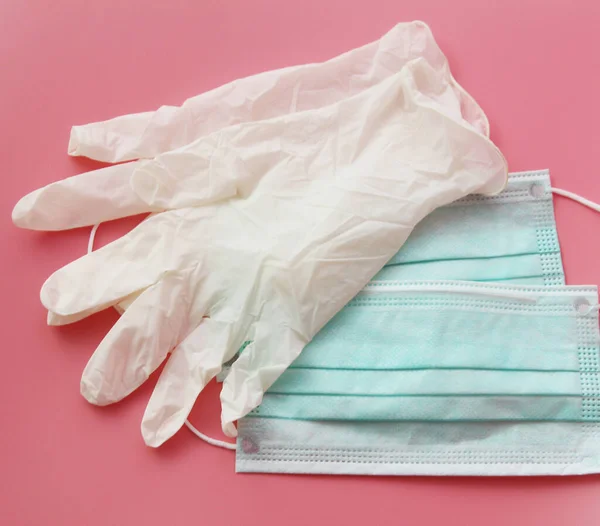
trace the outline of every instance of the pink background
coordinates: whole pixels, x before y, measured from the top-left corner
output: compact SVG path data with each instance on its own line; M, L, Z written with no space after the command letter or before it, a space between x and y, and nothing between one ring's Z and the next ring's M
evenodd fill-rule
M600 522L600 477L516 479L388 478L263 475L235 475L233 453L203 444L185 429L158 451L145 447L138 427L155 378L123 403L107 408L92 407L79 394L79 377L88 358L117 316L108 311L66 328L48 328L37 293L46 276L84 252L89 229L51 234L26 232L11 226L10 211L20 196L44 184L100 165L65 155L70 126L174 103L233 79L267 69L325 59L379 37L399 21L421 19L429 23L461 84L477 98L490 117L493 138L508 158L511 171L549 167L555 184L600 201L600 183L597 159L600 136L600 3L594 0L364 0L304 0L300 2L256 0L105 0L98 2L75 0L20 0L0 3L0 144L3 190L0 194L2 333L4 347L0 386L0 525L100 525L247 524L251 525L382 524L591 525ZM555 205L568 280L570 284L600 284L598 235L600 215L558 198ZM217 387L212 385L198 403L191 418L203 431L219 436ZM101 228L98 241L105 242L134 223L126 221Z

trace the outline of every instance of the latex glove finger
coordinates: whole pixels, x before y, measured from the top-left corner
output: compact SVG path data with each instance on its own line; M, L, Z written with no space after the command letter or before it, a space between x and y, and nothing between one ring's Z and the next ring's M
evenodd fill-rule
M177 432L184 424L199 394L208 382L221 370L222 364L233 356L239 347L240 333L231 323L218 321L211 318L205 318L195 330L176 347L161 374L143 417L141 429L145 444L154 447L158 447Z
M143 158L152 158L160 154L183 146L213 132L234 124L267 119L299 111L319 108L364 91L397 72L409 61L421 57L426 60L438 71L446 71L459 98L467 120L482 134L489 135L489 126L485 114L472 98L451 77L446 58L436 43L429 27L423 22L400 23L378 40L340 55L328 61L269 71L234 81L185 101L181 107L165 106L156 111L122 116L106 121L73 127L68 150L70 155L80 155L106 162L117 162Z
M97 405L107 405L118 401L127 396L143 383L160 365L169 353L182 338L189 322L189 314L191 299L188 294L189 284L186 273L173 273L168 274L157 283L144 291L133 303L112 328L95 351L84 370L81 381L81 394L91 403Z
M113 305L136 291L140 291L156 283L164 272L170 268L168 259L172 256L171 243L173 232L178 223L178 218L171 213L163 213L149 218L123 237L63 267L50 276L43 286L40 295L43 305L50 311L58 315L75 321Z
M12 219L15 225L24 228L49 231L69 229L93 224L123 217L160 210L141 199L130 185L132 176L141 163L129 163L92 171L52 183L25 196L17 203L12 212Z
M70 316L62 316L48 310L47 317L47 324L50 326L61 326L73 323L85 318L88 314L78 314ZM137 291L116 303L113 306L119 314L123 314L139 296L142 292Z
M238 358L232 365L228 374L223 383L221 394L222 413L221 418L223 432L230 437L238 436L234 422L246 415L260 404L265 392L299 355L307 343L307 339L289 327L271 327L258 325L254 341L246 347Z
M159 154L179 147L189 142L185 140L186 125L185 120L186 112L179 107L169 106L164 106L155 111L145 112L117 117L109 120L82 125L72 127L68 147L68 154L72 156L82 156L101 161L111 163L154 157Z
M191 146L164 154L154 159L114 166L82 174L59 181L37 190L23 197L14 208L12 218L17 226L38 230L59 230L95 224L113 219L142 213L207 204L237 195L239 181L251 176L230 152L219 149L220 136L216 134L199 140Z
M85 312L70 316L62 316L55 313L51 311L48 311L47 316L47 325L52 326L62 326L74 323L81 320L86 318L89 314Z

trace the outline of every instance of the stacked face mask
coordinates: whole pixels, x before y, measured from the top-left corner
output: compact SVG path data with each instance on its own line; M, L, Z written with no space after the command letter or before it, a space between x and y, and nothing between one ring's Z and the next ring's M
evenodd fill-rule
M378 276L420 278L434 267L442 278L507 281L503 283L375 280L318 334L297 361L269 390L259 408L239 423L237 471L314 473L507 475L587 473L600 471L598 346L597 295L596 287L565 287L547 172L512 173L507 190L495 198L467 198L437 211L418 227L402 250ZM472 225L449 241L443 229L456 233L456 224ZM498 217L497 223L484 219Z
M547 287L443 281L404 282L371 284L331 321L287 372L268 391L260 407L239 423L237 471L280 471L326 473L405 474L527 474L595 472L600 468L600 442L594 440L600 419L598 357L597 291L595 287Z

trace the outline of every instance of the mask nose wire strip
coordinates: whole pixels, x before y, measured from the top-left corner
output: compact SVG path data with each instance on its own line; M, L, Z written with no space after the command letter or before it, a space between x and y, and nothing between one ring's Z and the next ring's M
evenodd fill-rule
M565 197L577 202L595 211L600 212L600 204L587 199L575 193L565 190L557 188L552 187L551 190L553 194Z
M190 431L199 438L204 441L214 446L215 446L231 450L237 450L237 445L236 444L212 438L204 434L199 431L192 425L190 421L186 419L185 424ZM100 224L95 224L92 228L90 234L87 251L89 253L93 252L93 250L96 233Z

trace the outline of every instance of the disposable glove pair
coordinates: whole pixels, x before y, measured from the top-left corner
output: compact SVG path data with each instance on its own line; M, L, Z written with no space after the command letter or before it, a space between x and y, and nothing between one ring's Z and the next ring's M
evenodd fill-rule
M280 105L281 115L267 120L245 122L202 135L224 124L269 116L259 111L225 112L217 124L198 125L192 116L184 125L178 118L189 110L172 110L163 135L156 116L140 115L73 129L71 150L100 158L114 145L113 161L158 153L153 159L114 166L54 183L22 198L12 213L16 225L39 230L67 229L143 212L155 212L126 236L58 270L43 285L41 298L52 324L70 323L121 302L126 311L98 347L82 374L81 393L92 403L103 405L118 401L140 386L171 352L142 420L142 433L148 446L159 446L183 425L200 391L245 342L252 340L232 367L221 392L223 431L235 437L234 422L260 404L263 394L330 318L338 312L398 250L418 221L435 208L473 192L496 193L504 187L507 166L500 152L480 131L485 119L451 77L444 59L437 70L426 59L406 60L397 71L371 77L372 86L338 90L336 103L327 96L314 109L286 114L287 104ZM240 80L248 94L265 79L272 79L271 88L262 86L263 97L279 99L288 89L278 90L293 68ZM299 101L314 69L325 65L297 67L294 100ZM135 138L126 132L144 119L150 131ZM358 63L364 47L324 64L343 63L351 70L348 56L353 52ZM207 108L214 91L186 107ZM228 108L228 95L237 90L221 88L218 102ZM156 150L190 140L188 144L163 154ZM336 70L324 68L331 78L346 81ZM396 27L412 31L426 27L419 23ZM480 116L469 123L466 114ZM183 126L182 136L171 133Z

